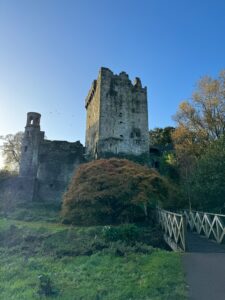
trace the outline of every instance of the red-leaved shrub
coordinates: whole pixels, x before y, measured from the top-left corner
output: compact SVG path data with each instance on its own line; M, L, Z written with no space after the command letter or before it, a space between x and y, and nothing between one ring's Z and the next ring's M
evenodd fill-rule
M68 190L64 196L62 210L62 214L64 222L76 224L90 225L93 224L107 224L143 221L147 219L151 219L151 208L155 207L156 203L166 198L168 193L168 183L154 170L149 168L124 159L114 159L105 159L97 160L81 165L73 177Z

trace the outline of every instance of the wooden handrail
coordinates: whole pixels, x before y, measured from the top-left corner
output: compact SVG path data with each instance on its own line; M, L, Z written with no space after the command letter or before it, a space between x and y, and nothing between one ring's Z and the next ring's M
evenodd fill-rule
M187 245L186 224L186 219L183 214L181 214L175 213L158 208L157 210L158 216L158 220L164 232L164 238L165 240L174 251L187 251Z
M197 213L202 214L213 215L214 217L214 215L222 217L225 217L225 215L224 214L212 213L200 211L192 210L184 210L184 211Z
M185 216L187 221L187 224L191 231L196 231L197 233L205 235L208 239L212 239L216 241L221 244L224 240L225 234L225 215L219 214L208 213L195 211L191 211L185 210L184 213Z

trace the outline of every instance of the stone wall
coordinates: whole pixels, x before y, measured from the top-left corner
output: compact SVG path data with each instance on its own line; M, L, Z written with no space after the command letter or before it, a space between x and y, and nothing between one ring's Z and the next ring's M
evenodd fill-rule
M9 210L13 207L14 207L15 203L19 204L20 203L24 203L33 201L36 183L36 179L34 178L18 177L12 177L4 180L1 180L0 185L0 207L3 206L3 211L7 212Z
M71 178L80 164L84 162L84 147L79 141L72 143L64 141L56 141L42 140L38 146L37 168L36 174L30 172L30 164L28 164L28 170L23 170L23 176L10 178L0 182L0 200L4 199L10 203L11 201L18 202L23 202L42 201L50 203L58 203L62 202L62 197L68 186ZM25 162L30 161L25 156L22 167L26 166ZM28 152L28 156L32 158L32 153ZM35 153L36 149L34 149Z
M76 170L79 165L84 162L84 149L83 145L79 142L70 143L65 141L53 141L45 140L40 144L39 155L39 162L37 172L37 184L35 196L35 200L42 200L50 202L60 202L73 174Z

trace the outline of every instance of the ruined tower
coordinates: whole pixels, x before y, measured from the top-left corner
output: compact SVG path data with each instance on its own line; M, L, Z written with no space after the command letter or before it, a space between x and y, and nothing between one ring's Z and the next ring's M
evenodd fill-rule
M25 129L23 141L22 143L20 167L19 175L22 177L36 177L37 173L38 163L38 157L39 147L42 140L43 142L44 136L44 132L40 130L40 122L41 116L39 113L33 112L28 112L27 115L27 121Z
M92 158L98 158L116 154L133 155L138 156L144 154L148 154L149 150L148 129L147 91L146 87L143 88L139 77L132 83L127 74L123 72L115 76L111 70L101 67L97 80L93 81L91 88L86 99L85 106L87 111L86 130L86 139L85 143L86 149L86 155Z
M33 200L37 201L58 202L62 201L62 196L66 189L75 170L84 160L84 147L79 141L75 142L59 141L44 139L44 133L40 128L40 124L41 114L34 112L29 112L27 115L27 121L25 129L21 152L20 169L18 182L19 186L19 192L16 197L28 202Z

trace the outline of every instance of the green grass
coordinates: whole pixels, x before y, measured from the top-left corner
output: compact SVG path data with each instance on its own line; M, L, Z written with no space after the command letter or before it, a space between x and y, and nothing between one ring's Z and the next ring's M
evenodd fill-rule
M144 299L155 300L181 300L186 299L186 291L180 255L176 253L155 249L148 246L147 254L138 252L137 247L127 247L122 255L116 255L115 248L123 249L124 245L114 243L106 247L101 238L101 227L72 227L55 223L17 221L13 220L0 219L0 239L4 242L0 244L0 300L9 300L55 299L66 300L140 300ZM56 293L51 297L39 296L38 291L40 287L39 275L46 275L50 278L52 286ZM88 248L89 254L83 254Z

